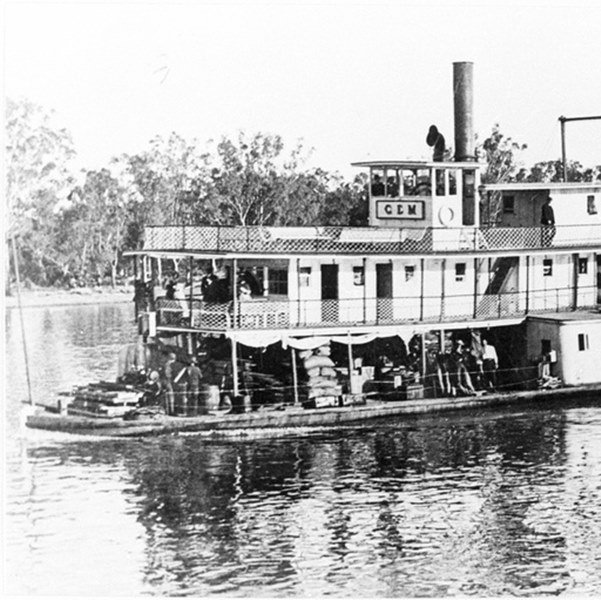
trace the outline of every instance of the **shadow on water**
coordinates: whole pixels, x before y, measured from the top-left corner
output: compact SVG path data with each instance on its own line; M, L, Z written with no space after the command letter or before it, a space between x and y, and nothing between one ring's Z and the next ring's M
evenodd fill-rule
M192 437L172 437L135 441L81 442L31 450L31 460L37 462L52 453L64 467L82 460L95 464L120 462L126 471L126 492L145 531L145 584L162 593L215 593L246 594L254 592L404 595L489 594L559 592L569 588L571 581L566 561L566 540L558 528L539 530L528 524L531 510L553 510L545 504L560 485L565 461L565 416L561 413L528 412L518 415L461 416L393 422L385 428L358 430L291 440L215 443Z

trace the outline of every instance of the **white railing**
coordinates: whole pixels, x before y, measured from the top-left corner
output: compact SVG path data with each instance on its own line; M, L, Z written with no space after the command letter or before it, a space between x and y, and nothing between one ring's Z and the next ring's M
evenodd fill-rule
M334 300L270 300L266 298L256 301L240 301L235 308L233 302L223 303L207 303L195 298L191 301L158 299L156 303L159 326L176 328L181 327L218 331L233 329L251 330L329 327L340 325L375 325L417 323L435 323L462 320L490 320L520 317L532 313L556 312L587 308L597 306L597 288L592 286L578 288L578 301L574 307L574 290L567 288L556 288L494 294L396 297L392 298L345 298Z
M404 229L369 227L358 228L344 227L212 227L197 226L145 227L144 251L190 251L277 254L409 254L420 253L427 254L442 251L478 251L521 250L551 248L577 248L601 245L601 224L560 226L553 228L539 227L441 228Z

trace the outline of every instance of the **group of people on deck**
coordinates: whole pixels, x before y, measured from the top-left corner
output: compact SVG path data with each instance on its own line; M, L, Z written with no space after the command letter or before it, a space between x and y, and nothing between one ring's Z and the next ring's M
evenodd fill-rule
M177 359L175 352L168 352L165 362L160 372L155 370L151 371L145 384L142 405L148 407L162 407L168 415L181 414L195 415L199 413L200 404L200 392L203 375L199 367L197 358L193 356L190 360L188 365L182 367L176 363Z
M428 373L435 376L435 380L440 391L444 396L471 395L476 395L476 390L497 391L497 381L498 357L495 347L483 338L479 347L467 348L463 340L457 339L451 349L445 348L437 352L433 350L428 351L426 355L428 363Z

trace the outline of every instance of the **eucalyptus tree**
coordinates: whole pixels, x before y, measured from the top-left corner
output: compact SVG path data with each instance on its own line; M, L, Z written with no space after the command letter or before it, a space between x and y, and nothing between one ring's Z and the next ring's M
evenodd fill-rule
M53 278L65 270L66 264L54 244L57 225L57 215L74 182L71 165L75 152L70 133L55 123L53 114L26 100L14 101L7 98L5 127L6 141L6 189L8 216L8 236L18 239L20 265L24 277L38 284L52 283Z

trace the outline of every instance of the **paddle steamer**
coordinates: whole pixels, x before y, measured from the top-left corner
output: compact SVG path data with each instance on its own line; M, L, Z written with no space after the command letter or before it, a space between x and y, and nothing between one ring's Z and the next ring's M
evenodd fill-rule
M476 161L473 126L472 63L454 63L455 160L371 160L353 164L368 174L369 225L365 227L262 227L146 226L143 248L131 252L138 280L136 311L140 335L157 371L170 351L176 354L175 371L183 370L192 356L197 356L206 383L214 389L213 408L226 405L245 415L241 427L270 426L264 412L271 407L285 408L274 421L280 426L349 421L409 410L409 405L436 408L458 406L458 383L446 374L444 358L462 341L475 358L483 337L496 348L499 364L496 392L514 391L506 397L520 397L518 390L536 390L544 377L563 387L599 392L601 381L601 183L510 183L480 184L481 165ZM176 401L170 409L194 429L221 427L228 418L237 422L242 416L201 416L208 403L206 393L199 405ZM477 385L481 374L477 360L470 373L476 396L461 403L493 401L500 395ZM165 290L164 279L171 272L186 282L185 292L174 297ZM555 224L541 226L541 215L551 198Z

